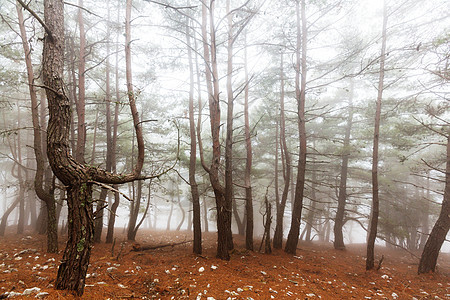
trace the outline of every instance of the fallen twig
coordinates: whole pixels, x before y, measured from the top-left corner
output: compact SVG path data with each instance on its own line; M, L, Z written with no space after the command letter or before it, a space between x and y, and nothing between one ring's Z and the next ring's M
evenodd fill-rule
M152 250L167 247L173 247L179 245L189 243L194 241L192 240L188 240L190 241L186 241L175 243L166 244L154 246L141 246L140 244L136 243L132 245L132 247L131 251L139 251Z

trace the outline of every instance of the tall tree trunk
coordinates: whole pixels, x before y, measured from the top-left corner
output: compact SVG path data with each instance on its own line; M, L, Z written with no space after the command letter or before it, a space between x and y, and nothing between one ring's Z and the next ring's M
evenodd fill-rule
M116 174L116 156L117 140L118 124L120 99L119 86L119 68L118 64L119 60L118 54L119 50L119 32L116 36L116 40L115 71L115 97L116 101L114 113L114 117L112 137L111 146L111 171ZM120 198L118 192L114 192L114 200L111 206L110 211L108 222L107 234L106 239L106 243L113 243L114 233L115 218L117 209L120 203ZM118 8L117 13L117 24L120 20L120 11ZM113 185L114 190L118 190L118 185ZM119 4L121 3L119 0Z
M227 246L229 250L233 249L231 229L232 214L233 190L233 153L232 149L233 145L233 122L234 100L232 85L233 71L233 43L232 20L233 14L230 10L230 0L226 0L226 5L228 29L227 52L227 80L226 84L227 94L227 116L226 129L225 152L225 195L224 193L225 200L225 210L224 210L227 234L228 235ZM218 76L216 71L213 76L217 78L216 82L218 83ZM211 27L211 31L215 30L215 28ZM214 52L214 62L216 61ZM213 20L211 17L211 23ZM214 65L218 65L215 62Z
M112 158L113 152L112 148L111 123L111 96L110 79L110 75L111 71L109 58L110 54L110 42L109 38L111 33L109 24L111 19L110 14L110 10L109 1L107 1L107 19L106 46L106 55L105 78L106 83L105 90L105 100L106 112L105 110L106 118L106 140L107 144L106 155L106 171L112 172ZM104 211L106 200L105 202L108 193L106 188L102 188L101 194L97 203L97 209L95 214L96 218L96 221L94 233L94 242L100 242L103 228L103 221Z
M446 165L446 174L444 196L441 211L438 219L433 227L433 228L424 247L421 257L418 269L419 274L435 271L438 256L443 243L450 228L450 136L447 136L447 147L446 152L447 156Z
M189 119L190 141L189 175L189 181L191 192L193 212L193 229L194 233L193 252L196 254L202 254L202 242L201 223L200 206L198 186L195 176L196 172L196 146L197 142L196 137L196 132L194 116L194 74L192 54L191 43L191 34L188 17L186 20L186 38L188 55L190 83L189 98ZM201 107L199 107L199 116L200 112ZM189 224L187 228L190 228Z
M99 197L96 202L96 209L94 213L94 243L98 243L101 241L101 237L103 224L104 206L107 195L108 190L105 188L101 188L101 191ZM95 156L95 146L97 142L96 140L99 114L99 112L97 109L94 128L93 139L92 138L93 143L91 159L90 164L94 166ZM106 170L111 172L111 169L107 164ZM107 125L106 127L108 131L110 127L107 120ZM107 141L107 150L109 145Z
M219 82L216 52L216 47L214 19L214 12L215 0L210 2L209 12L210 32L210 43L208 43L207 34L207 23L208 17L206 4L202 3L202 33L204 53L207 88L209 96L209 109L211 130L212 142L212 160L209 168L202 164L205 169L209 174L210 181L214 192L216 202L218 239L217 246L217 257L224 260L230 260L229 249L229 245L232 244L231 228L228 227L231 225L231 205L229 206L225 199L225 192L219 178L219 171L221 155L220 142L220 117Z
M348 168L348 164L350 152L350 137L353 120L353 106L352 102L354 89L353 79L350 83L349 108L348 106L349 112L344 139L343 149L342 154L342 160L340 176L340 180L338 196L338 205L336 214L335 218L334 231L334 249L345 249L343 234L343 230L345 210L347 195L346 189L347 183Z
M291 177L291 161L289 151L287 147L286 138L285 117L284 98L285 94L284 85L284 66L283 53L281 53L280 74L280 137L282 154L283 169L284 187L282 195L280 204L277 208L276 225L273 241L273 247L276 249L281 249L282 247L283 232L284 214L287 200L288 196L289 188Z
M279 135L279 120L280 119L276 118L275 126L276 128L275 137L275 154L274 159L275 157L274 164L274 183L275 203L277 215L280 209L280 205L279 184L279 140L280 142ZM282 164L284 161L284 159L282 159Z
M70 103L71 107L75 112L77 109L78 98L77 95L77 89L78 85L77 81L75 68L76 68L77 61L75 53L75 38L71 36L67 38L67 42L69 50L68 50L70 57L70 63L71 61L70 68L70 80L72 81L68 88L69 88L70 93L69 97L71 102ZM75 121L74 114L71 114L71 129L70 133L71 137L70 136L71 149L76 152L76 143L77 139L76 132L76 127Z
M297 31L296 71L296 94L298 110L298 119L299 141L300 146L299 151L298 170L293 211L290 230L288 236L285 248L285 252L295 255L298 242L302 211L305 180L306 162L306 144L305 111L305 99L306 77L307 67L306 63L307 45L307 29L305 7L305 0L301 0L301 10L298 1L296 1ZM300 81L300 64L301 66L301 84ZM301 27L300 24L300 9L301 11ZM300 57L300 44L301 46L301 60Z
M200 69L198 61L198 52L195 52L195 62L197 78L197 86L198 108L198 117L196 126L197 130L196 130L199 152L200 160L201 164L205 171L209 172L209 168L207 167L204 159L201 133L202 115L202 111L203 107L201 93L201 86ZM203 9L202 11L202 39L204 52L207 56L205 58L205 62L206 68L208 68L209 54L204 44L207 40L206 35L206 24L204 19L203 21ZM206 196L203 196L203 207L204 231L208 232L209 229L208 224L208 213L206 200ZM194 45L195 49L198 49L197 44L197 39L194 39ZM210 78L210 74L206 74Z
M373 195L371 211L372 211L370 222L367 246L366 265L366 270L370 270L374 268L375 255L374 250L377 233L379 210L379 199L378 176L378 158L379 138L381 107L384 85L384 70L386 51L386 37L387 15L387 5L384 1L383 16L382 41L381 49L378 93L376 105L373 146L372 169L372 193Z
M246 249L253 251L254 247L253 242L254 221L253 212L253 208L252 189L251 182L252 156L252 149L250 132L249 109L249 89L248 66L247 47L245 47L244 52L244 74L245 78L244 101L244 125L246 152L246 162L244 179L245 187L245 205L246 235ZM247 43L245 37L245 44Z
M84 24L83 13L83 0L79 0L78 3L79 8L78 11L79 38L80 42L79 49L78 72L78 96L76 104L77 116L77 142L75 154L75 158L78 162L83 163L84 159L86 139L85 109L85 71L86 41Z

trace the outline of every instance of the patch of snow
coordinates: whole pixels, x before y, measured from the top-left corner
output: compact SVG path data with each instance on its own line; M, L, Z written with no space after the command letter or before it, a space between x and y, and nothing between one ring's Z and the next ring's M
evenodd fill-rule
M36 293L35 298L41 299L46 297L50 294L47 292L41 292L37 294Z
M7 298L10 298L18 296L22 296L22 294L17 292L11 291L13 292L8 292L4 294L7 295Z
M38 293L42 290L41 289L37 287L32 287L34 288L25 289L22 294L25 295L29 295L33 293Z

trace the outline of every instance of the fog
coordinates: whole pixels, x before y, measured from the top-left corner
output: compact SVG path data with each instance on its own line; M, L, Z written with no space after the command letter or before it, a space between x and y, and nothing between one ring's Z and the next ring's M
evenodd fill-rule
M139 204L137 222L144 218L140 229L176 230L178 226L182 234L192 235L192 197L189 182L190 131L189 104L191 99L196 136L203 144L196 140L195 175L199 188L202 231L217 231L217 210L210 167L218 160L218 181L224 186L227 173L232 172L233 234L244 233L246 180L251 181L254 216L254 237L259 240L264 233L265 200L272 205L272 235L275 230L277 210L285 185L289 185L283 223L283 238L289 233L301 154L301 131L298 124L306 123L306 167L300 231L302 241L333 243L340 188L345 188L344 243L366 243L372 204L372 172L375 110L380 78L384 80L382 100L378 173L380 200L380 219L377 243L417 251L422 249L440 213L445 190L446 142L449 136L449 1L387 1L387 28L382 33L383 1L307 1L305 16L308 34L304 46L294 1L234 1L228 9L223 1L217 1L214 13L209 14L216 26L207 27L207 37L202 36L201 2L186 6L182 1L134 1L131 26L131 72L125 66L125 3L85 0L83 14L87 45L83 59L78 6L65 6L65 56L64 83L71 106L70 155L74 156L80 131L86 133L83 163L87 168L108 169L110 151L115 154L114 171L125 174L132 172L138 156L135 127L142 128L146 159L141 174L146 180L139 192L137 183L120 184L120 204L116 213L115 230L122 233L128 230L131 206ZM0 79L0 217L5 216L8 234L15 232L18 224L25 224L25 235L39 231L43 204L34 191L36 166L26 65L14 1L1 1L0 6L1 22ZM41 131L45 133L49 119L45 89L52 89L41 85L43 30L38 22L25 12L31 64L39 101ZM45 166L46 188L52 191L61 210L58 222L61 232L67 225L67 187L52 175L49 162ZM127 71L133 74L132 86L140 121L134 125L128 104ZM109 185L103 220L103 234L107 228L113 201L114 188ZM214 138L211 132L213 99L221 111L217 121L219 133ZM247 139L252 149L251 175L246 179ZM101 187L95 183L93 197L95 210L100 206ZM29 6L43 16L42 1L33 1ZM345 156L348 160L345 185L340 184ZM211 60L205 57L202 38L206 39L205 47L216 56ZM230 144L232 166L227 170L226 150ZM449 234L440 251L450 252ZM383 35L386 39L386 54L380 55ZM220 144L220 154L214 159L214 142ZM302 117L299 109L303 93L305 110ZM85 106L79 109L81 94L85 94ZM111 150L114 129L116 136L115 150ZM384 68L380 67L381 56L387 60ZM234 105L234 110L227 118L227 109ZM208 79L207 73L212 71L214 80ZM290 183L285 179L290 169Z

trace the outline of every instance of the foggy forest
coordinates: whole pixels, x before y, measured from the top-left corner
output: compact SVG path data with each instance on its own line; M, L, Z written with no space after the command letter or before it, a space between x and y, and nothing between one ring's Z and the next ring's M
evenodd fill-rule
M450 299L450 2L443 0L278 0L102 0L0 0L0 299L27 296L51 299L120 299L124 298L159 299Z

